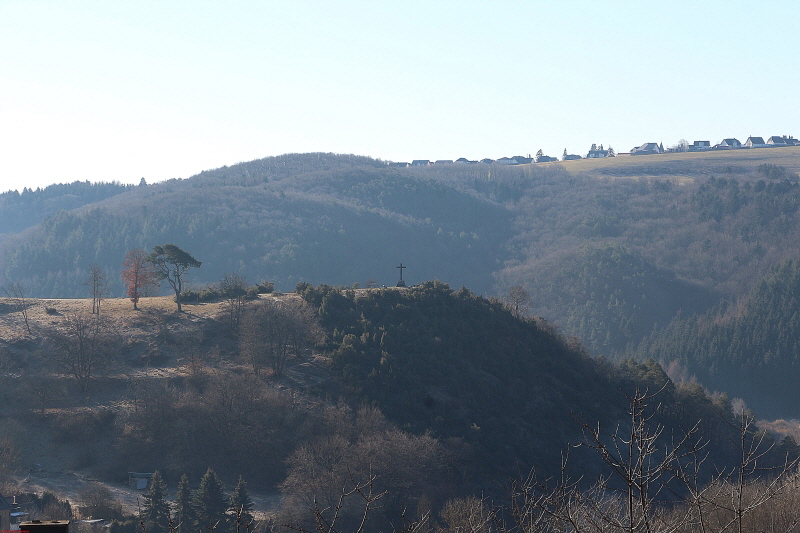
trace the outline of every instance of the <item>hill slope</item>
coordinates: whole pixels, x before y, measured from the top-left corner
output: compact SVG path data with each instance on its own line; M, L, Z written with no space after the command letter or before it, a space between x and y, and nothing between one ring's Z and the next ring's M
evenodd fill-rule
M13 234L40 223L45 218L53 215L61 210L70 210L105 199L132 189L132 186L115 183L93 183L76 181L70 184L58 184L34 191L26 188L21 193L15 190L0 193L0 241L7 236Z
M210 465L230 483L243 473L253 486L268 490L280 487L288 499L299 497L311 485L337 494L350 471L365 476L371 467L383 485L411 502L425 494L430 498L479 493L504 498L508 480L535 467L540 474L557 473L565 444L580 440L580 426L572 417L613 427L625 419L626 401L620 390L631 392L636 386L662 391L656 421L680 433L702 418L701 434L710 440L717 466L731 461L730 430L721 416L732 416L724 397L713 400L695 386L673 386L656 362L613 364L589 357L539 320L514 318L508 309L463 289L455 291L438 282L426 282L416 288L343 291L326 286L301 286L302 297L316 310L328 337L323 347L291 356L284 374L254 373L241 354L220 303L186 304L186 313L174 313L167 298L143 299L137 312L124 300L105 301L101 317L78 314L88 301L33 301L30 308L31 334L14 311L0 314L1 420L20 429L18 446L23 464L42 463L51 471L84 469L107 480L122 480L128 471L161 470L173 483L185 472L195 481ZM67 337L78 318L107 325L103 365L98 364L85 390L72 374L56 339ZM579 471L598 471L597 458L574 452L573 467ZM297 303L297 295L262 296L258 305Z
M664 330L656 332L644 341L635 354L639 357L651 357L664 361L677 361L706 385L746 399L749 404L764 416L793 418L797 416L796 407L800 401L797 383L800 378L800 265L797 260L790 260L777 267L754 287L750 295L738 305L722 306L702 315L677 318Z
M324 154L290 154L207 171L190 178L134 188L101 201L50 216L39 225L7 237L0 247L0 285L21 281L36 296L83 296L90 263L99 262L112 282L113 295L124 293L118 273L126 250L174 242L204 263L191 274L195 285L212 283L233 270L255 281L273 280L279 289L292 289L300 280L348 286L373 280L379 285L395 285L398 264L403 263L407 280L437 279L485 294L503 294L510 286L521 285L532 295L531 312L543 316L568 334L579 336L591 353L618 357L655 327L662 327L680 313L684 316L746 297L756 281L777 264L800 255L800 192L795 171L800 167L800 148L702 153L535 165L457 165L396 169L370 158Z
M87 266L95 261L107 271L116 295L123 293L118 273L126 250L138 247L149 249L157 243L174 242L205 263L196 280L201 284L214 282L228 272L237 271L256 280L269 280L286 289L303 280L315 282L325 279L338 284L366 283L370 279L393 285L397 279L396 267L401 261L410 266L412 278L436 277L490 291L492 279L487 274L500 267L505 254L502 244L509 236L509 215L499 204L439 184L422 176L403 176L371 160L328 157L321 167L294 174L290 165L305 162L309 156L287 156L266 162L258 161L203 174L189 180L176 180L147 187L71 212L61 212L7 243L2 254L3 280L21 280L36 296L63 297L83 295Z

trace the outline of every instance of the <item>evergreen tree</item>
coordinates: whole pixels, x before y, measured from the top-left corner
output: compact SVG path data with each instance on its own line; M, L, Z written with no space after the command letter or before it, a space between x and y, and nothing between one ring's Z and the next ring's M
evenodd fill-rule
M144 496L144 503L142 511L142 519L146 525L148 533L167 533L169 529L170 508L166 498L166 493L167 487L160 474L159 471L155 471L151 479L150 489Z
M152 253L147 256L147 260L151 263L155 273L156 279L160 281L165 280L169 283L175 293L175 298L178 312L182 312L181 297L187 272L192 268L199 268L202 263L194 258L187 252L175 245L171 244L166 244L163 246L155 246Z
M197 514L198 524L203 528L219 523L223 525L228 507L228 502L225 496L222 483L213 470L209 468L201 480L198 490L195 496L195 507Z
M188 476L184 473L181 478L175 500L175 520L178 525L178 533L188 533L194 530L196 519L196 514L194 506L194 496L189 485Z
M235 532L243 530L245 526L253 520L252 510L253 506L246 483L241 475L230 498L231 522L230 531ZM238 521L237 520L237 513L240 513Z

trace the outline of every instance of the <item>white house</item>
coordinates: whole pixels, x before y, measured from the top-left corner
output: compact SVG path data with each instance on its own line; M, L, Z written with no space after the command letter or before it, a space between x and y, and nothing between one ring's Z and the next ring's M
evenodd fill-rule
M772 136L768 138L768 139L766 144L770 146L777 147L783 147L787 146L786 141L783 136Z
M710 150L711 146L710 141L699 141L695 140L688 148L690 152L705 151Z
M603 158L609 156L609 151L604 149L602 144L598 147L593 143L590 150L587 154L586 158Z
M749 136L744 145L744 146L748 148L757 148L766 147L767 145L761 137L757 137Z
M663 145L651 142L634 148L630 151L631 155L644 155L659 154L664 153Z
M735 138L727 138L722 140L719 144L714 147L717 149L737 149L742 147L742 143Z

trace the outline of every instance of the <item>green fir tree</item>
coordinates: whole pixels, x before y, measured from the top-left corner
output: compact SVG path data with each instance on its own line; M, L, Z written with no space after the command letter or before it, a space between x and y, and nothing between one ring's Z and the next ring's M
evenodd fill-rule
M246 525L250 523L253 519L252 511L253 506L246 483L241 475L230 499L230 518L231 522L230 527L230 531L238 533L239 532L245 530Z
M194 505L195 497L190 487L188 477L184 472L181 478L175 500L175 522L177 526L178 533L188 533L194 531L197 519Z
M160 474L159 471L155 471L151 479L149 491L144 495L144 502L142 510L142 519L146 526L148 533L167 533L169 530L170 508L166 498L167 487Z
M201 480L198 490L195 496L195 506L199 526L204 529L207 528L224 526L228 507L228 501L224 493L223 485L221 481L210 467Z

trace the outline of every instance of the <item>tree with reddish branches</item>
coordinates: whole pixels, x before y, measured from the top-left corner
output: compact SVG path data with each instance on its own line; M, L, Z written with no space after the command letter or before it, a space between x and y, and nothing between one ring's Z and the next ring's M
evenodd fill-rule
M140 298L146 294L150 288L154 287L158 284L157 277L152 264L148 259L148 253L142 249L133 249L128 252L123 264L122 277L126 285L128 296L134 305L134 309L138 309L137 305Z

